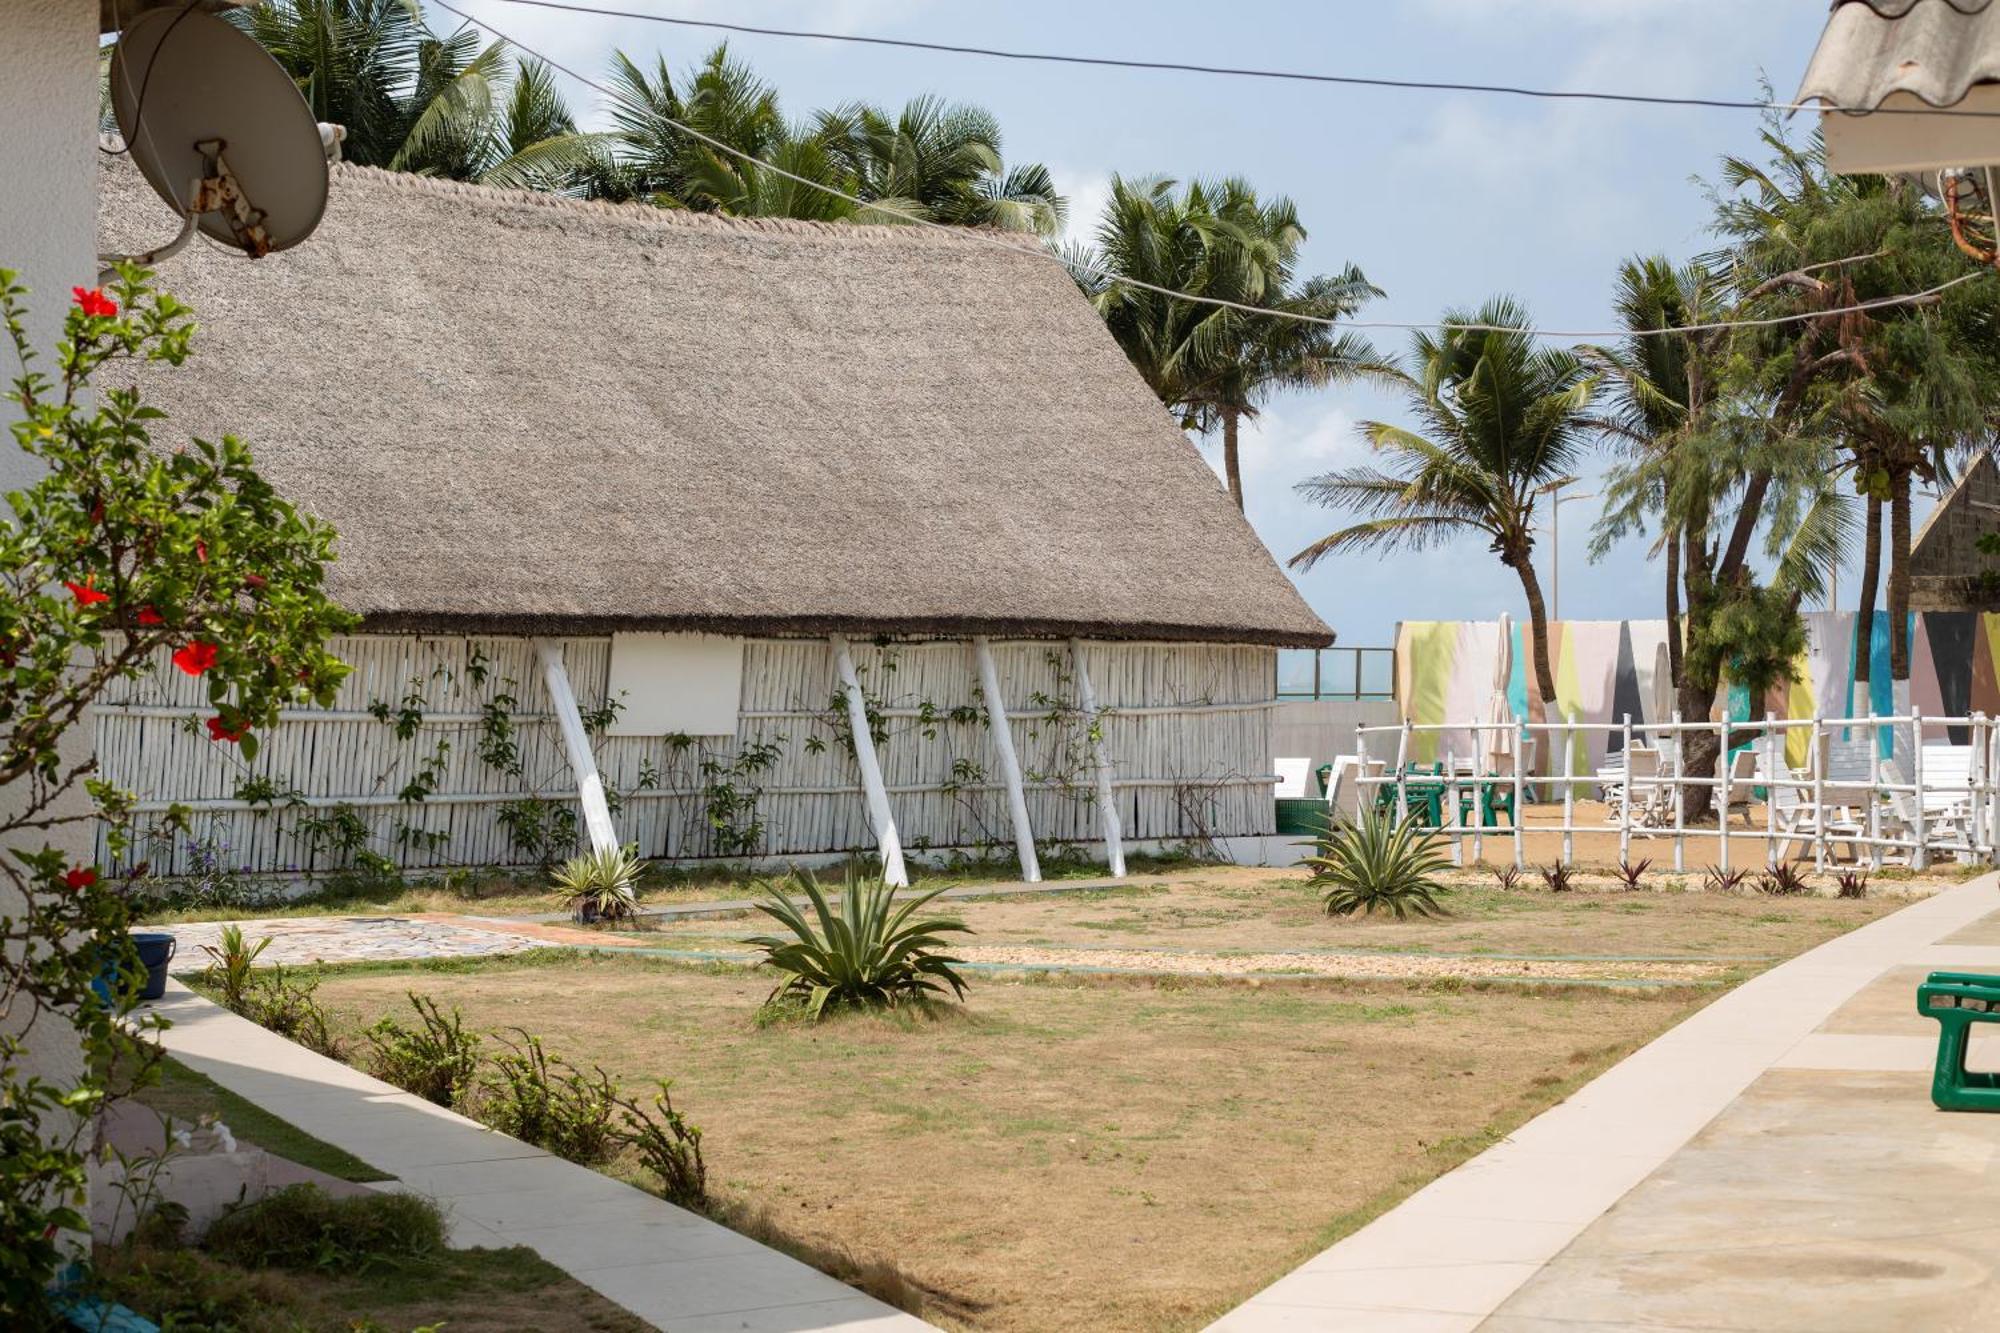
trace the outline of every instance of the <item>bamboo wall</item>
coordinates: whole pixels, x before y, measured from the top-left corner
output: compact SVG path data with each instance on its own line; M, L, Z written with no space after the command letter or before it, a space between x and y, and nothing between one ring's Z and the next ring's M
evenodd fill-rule
M331 708L288 710L248 765L234 747L207 739L202 684L161 662L153 673L106 696L94 718L103 776L139 796L142 827L175 802L192 808L195 830L235 869L329 873L352 857L312 849L300 826L345 804L368 825L367 848L413 870L521 862L498 816L504 804L531 793L573 804L574 786L530 639L351 636L334 648L354 669ZM607 787L618 795L617 834L649 857L780 856L873 849L857 772L837 707L832 652L824 640L750 640L745 649L739 726L734 738L598 737L594 750ZM1274 652L1253 646L1093 643L1086 648L1127 839L1175 841L1268 834L1274 829L1269 736ZM878 750L904 845L913 849L1012 847L999 766L979 704L972 647L961 640L852 644L858 673L888 735ZM1088 746L1067 645L1044 640L992 644L1038 843L1091 842L1098 837ZM605 702L610 639L565 639L566 670L585 713ZM510 695L524 774L517 780L480 758L481 709ZM132 853L159 874L186 873L194 856L185 839L156 839ZM433 794L416 804L400 795L441 740L449 745ZM424 719L407 740L370 710L379 702L396 710L413 693ZM247 778L296 794L293 804L254 806L239 796ZM711 819L731 793L753 807ZM770 763L749 772L741 756L762 748ZM472 680L477 656L485 660L484 683ZM749 847L740 845L753 822L762 826ZM445 835L437 847L410 832Z

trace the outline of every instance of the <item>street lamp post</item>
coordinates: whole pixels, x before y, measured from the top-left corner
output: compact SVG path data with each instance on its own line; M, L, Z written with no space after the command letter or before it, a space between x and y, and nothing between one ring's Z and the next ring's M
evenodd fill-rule
M1551 495L1550 516L1551 581L1551 621L1560 622L1560 560L1559 519L1561 506L1568 502L1596 498L1595 493L1584 492L1567 495L1562 494L1562 488L1572 483L1572 478L1543 487L1543 491Z

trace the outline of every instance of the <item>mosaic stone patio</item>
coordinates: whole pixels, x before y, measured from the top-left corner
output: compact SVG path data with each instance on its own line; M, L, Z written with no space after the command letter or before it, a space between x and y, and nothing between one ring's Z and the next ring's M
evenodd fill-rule
M258 965L396 961L492 956L518 952L557 942L554 931L527 933L497 924L487 924L461 917L445 920L429 917L388 915L368 917L312 917L251 920L236 923L250 942L267 937L272 941L258 959ZM204 948L218 945L224 927L233 923L205 922L162 927L178 941L173 971L190 972L207 964Z

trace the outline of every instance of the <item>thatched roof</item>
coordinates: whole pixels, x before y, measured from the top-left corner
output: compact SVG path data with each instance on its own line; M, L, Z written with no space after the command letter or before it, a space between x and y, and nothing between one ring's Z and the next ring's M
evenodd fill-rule
M298 248L251 264L198 244L163 266L161 282L193 305L202 325L189 366L148 376L146 390L186 432L242 435L279 489L340 531L334 592L378 628L517 632L667 627L735 632L1034 633L1319 645L1331 639L1059 267L1028 251L928 229L725 219L479 188L340 166L320 231ZM171 233L172 219L126 164L104 167L101 248L141 250Z
M1871 112L1895 93L1908 93L1937 108L1961 103L1975 84L2000 80L2000 4L1992 0L1833 0L1829 21L1801 84L1797 101L1820 100L1832 107Z

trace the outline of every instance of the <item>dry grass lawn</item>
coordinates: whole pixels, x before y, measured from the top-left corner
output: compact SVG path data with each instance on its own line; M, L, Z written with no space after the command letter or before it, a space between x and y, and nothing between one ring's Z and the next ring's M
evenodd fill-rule
M1384 916L1333 919L1325 915L1303 872L1216 868L1111 889L961 900L938 905L976 931L967 944L1048 946L1069 949L1168 949L1207 952L1337 950L1627 958L1766 958L1788 956L1902 905L1881 895L1857 900L1677 891L1660 877L1652 891L1628 892L1594 876L1566 895L1550 893L1532 873L1514 891L1499 891L1489 874L1455 875L1458 887L1443 899L1447 917L1399 922ZM762 932L762 916L662 922L647 941L675 949L735 948L745 935Z
M555 961L533 959L329 973L319 995L352 1025L404 1008L411 988L458 1008L476 1028L528 1027L576 1062L601 1064L629 1088L672 1076L676 1104L700 1125L723 1215L860 1266L891 1264L906 1285L900 1299L947 1327L1001 1330L1194 1329L1405 1193L1470 1154L1688 1012L1708 994L1330 983L975 982L968 1005L934 1020L848 1016L820 1026L757 1027L753 1017L770 981L738 972L697 971L642 957L594 955ZM1100 910L1131 911L1132 901L1111 899Z

